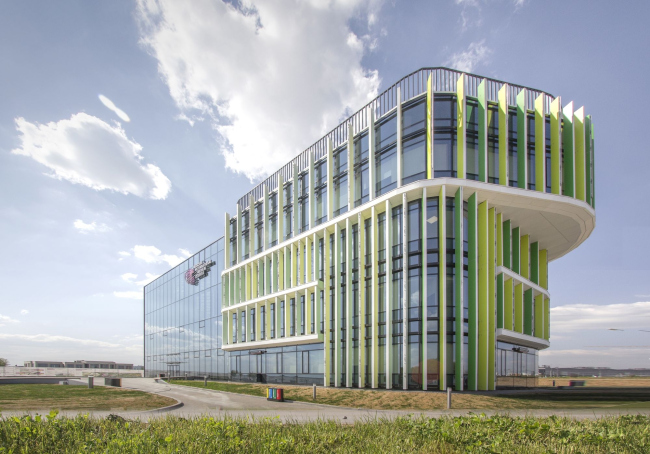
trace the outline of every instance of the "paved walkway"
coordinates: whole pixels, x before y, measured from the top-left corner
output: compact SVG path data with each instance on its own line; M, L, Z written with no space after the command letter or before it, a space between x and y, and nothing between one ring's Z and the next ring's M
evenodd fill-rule
M123 378L123 387L167 396L182 402L183 406L167 411L118 411L114 412L62 411L60 415L73 416L80 414L89 414L99 417L104 417L112 413L130 419L139 418L143 420L171 415L186 417L208 416L221 417L225 416L262 418L267 417L278 417L283 421L292 421L301 422L320 419L332 419L346 423L373 418L391 418L407 415L424 415L428 417L455 416L466 415L470 413L501 414L509 414L513 416L548 416L552 415L573 417L579 419L587 419L625 414L637 414L650 415L650 409L615 409L541 410L511 410L501 411L479 410L443 410L425 411L377 410L357 409L299 402L271 402L262 397L258 397L179 385L171 385L148 378ZM2 412L2 416L20 415L26 412Z

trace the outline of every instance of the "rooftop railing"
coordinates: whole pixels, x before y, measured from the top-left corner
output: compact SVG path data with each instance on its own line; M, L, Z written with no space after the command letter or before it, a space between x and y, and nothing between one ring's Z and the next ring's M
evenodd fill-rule
M535 99L540 95L544 95L544 105L545 113L550 112L550 104L554 98L551 94L535 89L473 74L442 67L422 68L406 76L391 86L336 127L259 184L248 193L239 199L238 203L241 209L246 209L249 205L250 200L256 201L263 197L264 185L271 192L277 189L279 174L285 182L293 177L294 163L300 173L308 167L310 153L314 153L314 161L318 161L327 154L328 141L331 139L333 150L348 141L348 124L352 125L354 136L368 127L370 111L374 112L374 119L378 119L397 106L397 88L400 87L402 102L426 93L428 77L432 77L433 92L456 92L456 85L459 78L462 74L466 74L466 96L477 97L479 84L485 79L488 102L498 102L498 93L504 84L508 84L508 105L515 105L517 96L522 90L527 89L526 104L526 109L534 109Z

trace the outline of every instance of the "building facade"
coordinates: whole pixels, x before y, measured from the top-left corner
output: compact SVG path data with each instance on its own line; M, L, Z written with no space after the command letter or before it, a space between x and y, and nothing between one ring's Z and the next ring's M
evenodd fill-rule
M594 150L591 117L545 92L442 68L426 68L406 76L236 202L236 211L225 216L225 236L219 240L214 266L199 255L171 271L178 286L191 285L193 289L172 290L163 305L180 305L173 314L183 312L181 294L193 295L210 274L215 285L204 300L217 331L195 332L201 347L206 335L219 361L209 361L216 377L249 381L321 384L327 386L414 389L492 390L500 386L534 386L538 368L537 351L550 347L550 302L548 264L584 242L595 227ZM163 331L147 319L150 295L163 277L145 287L145 367L148 373L170 371L171 355L180 354L163 341L162 360L150 361L151 343L161 332L163 337L180 335L182 324L172 315Z

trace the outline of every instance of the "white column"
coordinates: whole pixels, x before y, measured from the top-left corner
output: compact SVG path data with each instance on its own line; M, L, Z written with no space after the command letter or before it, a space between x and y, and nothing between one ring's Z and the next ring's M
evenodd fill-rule
M397 143L396 147L397 157L397 187L401 187L402 185L403 164L402 149L402 113L401 90L399 85L397 88Z
M369 140L369 186L370 184L369 193L369 201L372 201L375 197L376 176L375 161L375 136L374 113L374 109L371 107L369 107L369 130L368 134Z
M403 303L402 307L403 313L403 359L402 363L403 371L403 389L408 389L407 373L408 357L408 309L409 305L408 278L408 238L407 234L408 230L408 202L406 193L404 193L402 197L402 213L403 217L402 222L402 246L402 274L403 278L402 283L402 295Z

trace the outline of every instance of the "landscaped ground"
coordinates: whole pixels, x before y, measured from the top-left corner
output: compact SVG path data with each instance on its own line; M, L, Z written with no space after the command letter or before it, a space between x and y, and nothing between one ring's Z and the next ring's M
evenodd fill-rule
M453 393L452 406L457 409L561 409L592 408L650 409L650 389L615 388L605 389L586 389L572 390L543 390L519 391L495 394L469 393ZM430 410L446 408L446 393L441 392L394 391L323 388L317 390L317 403L357 408L380 409L384 410L393 409ZM276 385L247 384L226 382L208 382L208 389L265 397L267 387ZM285 392L285 399L299 401L312 402L312 387L281 385ZM204 387L203 381L173 380L171 384L199 387Z
M150 420L146 423L139 421L126 421L118 417L102 419L79 417L72 419L60 418L51 415L47 417L0 418L0 452L16 453L95 452L124 454L128 452L147 453L327 453L335 452L422 453L500 452L509 453L644 453L650 452L650 418L643 416L625 416L582 421L557 417L541 418L513 418L506 416L489 417L474 415L457 418L397 418L393 420L373 419L348 425L333 421L315 421L302 424L284 423L274 418L251 419L191 418L170 417Z
M138 391L106 387L96 387L92 389L82 386L46 384L9 384L0 386L0 411L7 410L48 410L52 409L61 410L121 410L149 410L176 404L175 400L170 398Z

